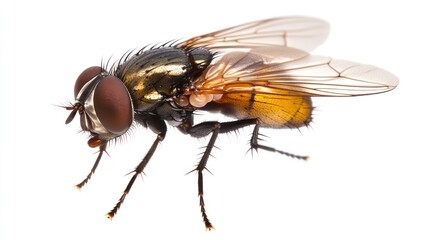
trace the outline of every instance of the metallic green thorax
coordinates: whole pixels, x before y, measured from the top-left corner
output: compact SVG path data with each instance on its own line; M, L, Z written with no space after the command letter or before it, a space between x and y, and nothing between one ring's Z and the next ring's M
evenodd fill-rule
M188 56L183 50L171 47L166 48L152 49L136 55L132 57L119 66L115 74L122 80L129 91L134 104L135 111L142 111L150 109L154 105L167 97L171 97L177 94L178 88L184 84L191 69L191 63Z
M135 111L151 111L166 99L171 97L180 95L183 86L192 82L202 73L211 62L213 55L208 49L201 47L186 50L174 47L161 47L163 48L152 49L139 53L131 57L120 64L115 72L116 76L123 81L128 90L133 101Z

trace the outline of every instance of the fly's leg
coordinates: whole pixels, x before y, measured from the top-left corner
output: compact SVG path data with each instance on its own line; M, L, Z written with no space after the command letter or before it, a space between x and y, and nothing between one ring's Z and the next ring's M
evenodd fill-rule
M192 171L197 171L198 173L198 197L199 195L201 213L206 227L206 229L210 230L213 229L213 226L208 218L207 214L206 213L204 200L203 195L204 191L203 190L203 176L202 171L207 168L206 167L207 162L211 152L214 146L215 140L216 140L219 133L220 124L216 122L213 126L214 128L212 131L212 135L209 142L199 163L196 168Z
M214 228L207 215L205 208L205 204L203 196L204 193L203 188L203 170L207 170L206 167L208 159L213 148L218 135L219 134L231 132L250 125L255 125L250 142L251 148L256 150L261 149L282 154L291 157L299 159L307 159L307 156L301 156L282 151L268 146L262 145L258 143L259 137L259 130L260 124L258 119L246 119L229 122L219 122L215 121L211 122L205 122L192 126L192 119L188 119L188 121L179 126L181 131L189 134L193 137L199 138L207 136L211 133L212 135L200 161L195 169L190 172L197 171L198 175L198 195L200 199L200 207L202 216L207 230L210 230Z
M200 202L200 206L201 212L206 229L209 230L214 229L214 228L208 217L206 213L204 200L203 195L204 194L203 187L203 172L206 168L207 162L216 140L219 133L225 133L237 130L237 129L254 124L255 124L255 119L246 119L230 122L226 122L222 123L213 121L214 122L205 122L198 124L194 126L190 126L190 124L185 123L180 126L181 130L189 134L193 137L199 138L207 136L211 133L212 135L200 161L195 169L190 172L197 171L198 175L198 194Z
M88 182L94 173L100 161L103 154L106 150L106 147L107 143L102 143L99 147L99 153L97 158L90 172L84 180L80 183L75 186L79 189L80 189Z
M256 118L255 121L255 125L250 142L250 150L255 150L262 149L267 151L274 152L284 155L288 156L289 157L303 160L307 160L309 156L305 156L297 155L287 152L279 150L269 146L259 144L258 141L259 140L260 140L259 136L259 132L260 124L258 120Z
M156 138L149 150L143 159L138 165L131 173L134 173L123 193L116 204L111 211L106 214L111 220L115 216L117 212L123 203L126 197L130 191L138 175L142 174L144 169L153 155L158 145L164 138L166 134L167 129L166 125L164 121L155 116L147 115L149 116L136 116L136 121L145 126L149 127L153 132L157 134Z

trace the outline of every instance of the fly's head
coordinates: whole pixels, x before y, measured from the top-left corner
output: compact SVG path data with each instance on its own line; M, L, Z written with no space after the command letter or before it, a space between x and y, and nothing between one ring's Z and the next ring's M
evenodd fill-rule
M76 100L73 106L66 107L67 110L72 110L65 123L69 124L78 112L80 116L80 122L82 130L90 132L91 137L87 144L91 147L97 147L105 144L109 141L124 134L130 127L133 121L133 104L131 98L127 89L121 80L100 67L96 66L85 69L80 75L75 82L74 91L74 96Z

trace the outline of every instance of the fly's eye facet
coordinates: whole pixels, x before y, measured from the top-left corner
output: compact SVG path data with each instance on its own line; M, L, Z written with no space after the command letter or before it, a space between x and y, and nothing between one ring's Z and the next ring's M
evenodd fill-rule
M132 124L133 118L133 106L127 89L121 80L114 76L107 76L101 80L94 91L94 110L99 120L105 129L111 133L120 135L126 132Z
M92 79L104 71L103 70L101 67L97 66L92 66L94 67L90 67L83 71L78 77L75 83L74 89L74 93L75 99L84 85Z

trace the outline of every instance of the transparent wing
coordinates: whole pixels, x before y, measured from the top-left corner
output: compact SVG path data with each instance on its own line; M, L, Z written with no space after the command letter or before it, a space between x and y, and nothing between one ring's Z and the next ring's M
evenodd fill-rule
M338 60L327 57L309 55L305 52L291 48L276 48L255 49L249 52L236 52L228 53L208 68L194 84L198 94L254 93L259 93L289 96L355 96L381 93L391 90L397 86L399 82L398 78L385 70L369 65L365 65L344 60ZM289 56L282 58L278 56Z
M324 42L328 35L329 31L329 24L322 20L316 18L304 17L279 17L252 22L195 37L178 44L178 47L186 49L194 47L207 47L219 52L224 52L242 50L247 50L259 47L284 46L292 47L308 51L312 50Z

